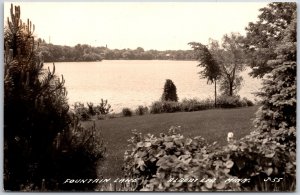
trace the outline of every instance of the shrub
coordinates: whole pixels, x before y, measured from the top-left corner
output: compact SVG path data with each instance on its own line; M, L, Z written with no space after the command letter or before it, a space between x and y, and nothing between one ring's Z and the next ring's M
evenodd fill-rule
M143 115L147 113L148 113L148 108L146 105L145 107L140 105L139 107L138 105L138 107L135 112L136 112L136 115Z
M208 145L202 137L188 138L184 138L182 135L178 134L179 127L170 127L168 134L162 134L158 137L149 134L143 138L137 131L133 131L134 136L129 140L132 145L132 149L125 152L125 157L124 170L127 177L134 178L138 178L139 180L136 190L149 191L187 191L214 190L223 189L232 189L236 184L228 183L227 185L221 186L224 183L208 186L203 183L171 182L167 182L172 178L187 178L191 179L202 178L212 178L218 175L218 179L223 178L227 175L221 171L219 172L212 167L214 162L209 155L209 152L213 152L216 147L215 145ZM218 166L220 170L226 168L225 162L224 165Z
M246 106L250 107L248 106L254 106L254 103L250 100L244 97L243 100L246 104Z
M242 107L243 105L243 104L239 96L232 96L222 95L217 98L217 103L218 107L225 108L231 108Z
M163 101L162 104L162 108L164 113L170 113L177 112L181 111L180 104L178 102L170 101Z
M124 117L128 117L132 116L132 110L128 108L123 108L122 111L122 113Z
M150 113L154 114L163 113L170 113L177 112L181 111L180 103L172 101L157 101L153 103L152 104L150 108Z
M167 79L164 86L163 93L161 99L163 101L173 101L177 102L178 101L177 90L175 85L172 80L168 79Z
M94 116L96 113L95 109L93 105L93 103L87 103L88 114L91 116Z
M161 101L156 101L155 103L154 101L150 107L150 113L153 114L157 114L165 112L163 110L163 105Z
M75 114L80 120L85 121L90 119L97 114L97 119L100 120L105 119L107 114L109 114L112 110L110 104L108 104L107 100L105 100L101 99L101 103L99 105L95 106L94 107L93 103L87 103L87 107L85 107L84 103L76 102L75 101L74 108L74 112Z
M98 115L100 114L102 115L106 115L110 113L112 111L110 103L109 105L107 100L105 100L101 99L101 103L99 103L99 104L95 109Z
M91 117L90 113L91 113L91 110L95 110L92 108L94 107L90 108L90 107L88 108L84 106L84 103L76 102L75 102L73 106L74 106L74 112L77 118L78 116L79 120L85 121L90 119ZM92 111L93 112L95 111Z
M91 190L95 188L97 184L88 184L84 185L72 184L63 184L66 179L75 178L97 178L97 162L104 157L106 150L103 140L101 138L100 130L96 128L95 123L89 128L84 128L79 124L79 120L74 116L71 124L69 129L63 132L57 136L54 142L56 149L55 157L56 161L54 165L59 173L53 176L57 181L58 185L58 189L67 191L74 190Z
M180 102L181 111L189 112L196 111L204 110L213 108L214 106L214 105L213 101L209 99L201 101L194 98L195 99L183 99L182 102Z
M279 143L275 136L269 136L263 135L258 132L254 132L240 140L234 141L230 141L225 147L220 147L215 143L209 144L201 137L189 138L185 138L179 133L180 127L171 127L167 135L161 133L159 137L150 134L143 136L134 129L133 136L129 141L131 144L131 149L125 152L124 161L124 169L126 177L131 178L138 178L138 183L135 190L150 191L282 191L295 190L295 181L296 167L295 162L296 155L295 151L290 154L286 152L286 146ZM178 178L190 180L198 178L198 182L172 182L172 179ZM274 178L283 178L284 183L279 185L275 182L264 182ZM244 179L243 182L224 182L228 179ZM201 179L207 180L210 179L214 182L200 182Z

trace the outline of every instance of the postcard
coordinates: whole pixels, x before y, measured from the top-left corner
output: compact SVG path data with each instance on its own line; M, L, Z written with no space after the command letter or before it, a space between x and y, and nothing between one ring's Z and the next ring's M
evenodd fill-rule
M296 27L296 2L92 2L4 2L4 159L3 182L5 191L24 192L176 192L296 192L296 58L297 54Z

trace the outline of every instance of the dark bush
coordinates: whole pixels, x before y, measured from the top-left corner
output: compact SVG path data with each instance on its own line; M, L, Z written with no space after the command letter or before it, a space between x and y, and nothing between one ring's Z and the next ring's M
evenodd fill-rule
M139 108L136 109L136 115L143 115L148 113L148 108L146 105L145 107L141 105L137 107Z
M56 149L54 167L56 165L57 173L54 177L58 183L58 189L66 191L77 190L81 191L84 190L92 190L97 185L95 184L80 185L76 184L63 184L66 179L75 178L97 178L97 163L100 159L104 157L106 150L102 139L101 138L100 130L96 128L95 123L89 128L84 128L79 124L79 120L74 117L71 126L68 130L64 131L57 136L55 140L55 145Z
M93 103L87 103L88 113L91 117L92 116L96 115L96 111L94 106Z
M126 117L128 117L132 116L133 113L131 109L127 108L123 108L122 111L122 115Z
M178 102L170 101L163 101L162 103L163 109L162 107L163 111L163 112L168 113L178 112L181 111L180 104Z
M247 103L245 104L249 107L250 106L254 106L254 103L250 100L244 97L243 100L243 101Z
M173 101L177 102L178 101L177 90L175 85L172 80L168 79L167 79L164 86L163 93L161 99L163 101Z

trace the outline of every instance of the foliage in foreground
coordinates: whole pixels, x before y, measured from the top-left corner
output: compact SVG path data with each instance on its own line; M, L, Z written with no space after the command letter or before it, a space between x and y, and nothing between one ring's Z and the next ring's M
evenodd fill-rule
M97 184L90 184L87 186L78 185L74 184L62 184L66 179L73 178L97 178L97 164L100 159L104 158L106 151L103 140L101 138L100 130L96 128L95 123L89 128L83 128L80 124L78 119L73 114L73 119L69 129L58 134L54 142L56 148L55 155L55 159L54 165L57 171L55 178L58 185L58 190L68 190L66 191L75 190L91 190L95 188Z
M228 146L220 147L216 143L208 144L202 137L188 138L184 138L178 131L180 127L171 127L168 134L160 134L159 138L149 134L143 137L139 132L133 130L133 137L129 140L131 144L131 149L125 152L124 161L124 170L127 177L139 179L135 190L148 191L288 191L295 190L296 168L296 158L295 145L283 143L278 139L278 133L262 134L255 132L238 141L229 142ZM267 181L269 178L283 178L280 183ZM171 182L178 178L186 179L184 181ZM291 132L295 132L294 128L286 130ZM287 135L281 139L289 139Z

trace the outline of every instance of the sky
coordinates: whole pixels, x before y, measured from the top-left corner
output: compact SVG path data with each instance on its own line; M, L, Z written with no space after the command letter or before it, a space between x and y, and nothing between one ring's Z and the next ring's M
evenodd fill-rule
M32 2L28 3L20 2L16 2L15 5L21 5L21 18L24 22L28 17L35 26L35 35L53 44L73 46L77 44L88 44L94 46L106 46L111 49L122 49L126 48L135 49L140 46L146 50L154 49L159 50L184 50L191 49L188 43L193 41L207 44L209 38L220 40L224 34L232 32L238 32L245 36L245 28L249 22L253 22L258 21L259 9L266 6L266 2L255 3L235 2L217 3L189 2L125 2L91 2L87 3L79 2L51 2L47 3L43 2ZM4 22L5 24L10 12L10 3L4 3Z

